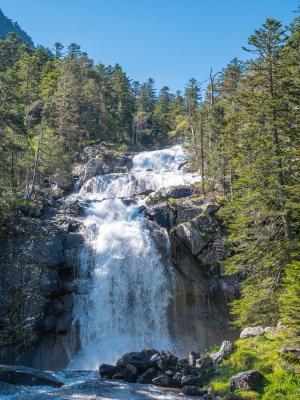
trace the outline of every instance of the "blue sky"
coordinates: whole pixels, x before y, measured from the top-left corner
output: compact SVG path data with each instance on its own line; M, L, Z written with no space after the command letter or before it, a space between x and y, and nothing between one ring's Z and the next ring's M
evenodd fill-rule
M286 24L296 16L293 12L297 7L298 0L132 0L1 0L0 6L6 16L19 22L36 43L51 48L57 40L66 45L71 42L77 42L96 62L100 61L106 64L120 63L129 76L134 80L145 81L149 76L154 79L158 88L167 85L173 90L182 89L189 78L193 77L203 82L207 77L211 67L216 71L222 68L235 56L244 59L247 55L240 47L247 44L247 39L254 29L260 26L266 17L273 17L281 20Z

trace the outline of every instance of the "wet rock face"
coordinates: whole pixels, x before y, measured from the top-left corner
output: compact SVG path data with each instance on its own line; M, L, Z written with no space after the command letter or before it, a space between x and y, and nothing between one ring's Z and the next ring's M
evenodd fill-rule
M43 208L43 212L37 217L22 216L17 222L17 226L13 227L8 235L0 238L0 361L7 363L23 362L34 367L56 369L65 367L68 358L66 350L67 338L72 322L72 312L74 300L74 294L77 288L74 280L76 273L76 267L78 252L82 243L82 236L75 232L69 232L77 229L80 225L80 207L76 204L70 204L70 208L64 202L51 205ZM46 352L45 343L51 346L51 357Z
M0 381L15 385L38 386L46 386L60 387L64 384L50 373L39 371L35 369L23 366L7 365L0 364Z
M212 360L209 356L201 355L192 351L186 359L181 359L169 352L146 349L138 352L127 353L118 360L116 366L104 364L100 365L99 370L100 377L104 379L121 380L146 384L150 383L157 386L175 388L182 388L185 394L188 390L183 389L187 387L194 387L195 394L205 394L208 392L199 389L210 380L214 374L214 365ZM191 355L205 361L199 367L188 364L191 359ZM195 360L191 361L197 364Z
M208 393L207 390L199 388L200 387L194 386L184 386L182 391L183 393L184 394L188 396L199 396L206 395Z
M159 192L149 196L146 201L146 208L145 212L149 219L154 221L160 226L168 230L171 236L178 240L182 245L188 249L190 253L198 259L199 265L203 267L207 272L212 271L214 273L219 270L220 261L229 256L229 250L224 241L226 234L223 226L216 213L220 207L211 200L197 195L196 191L193 187L185 186L173 188Z
M145 213L149 220L149 226L158 249L163 257L170 256L176 274L175 287L171 290L176 294L171 300L169 325L172 337L181 352L186 352L192 348L200 351L213 345L222 343L225 338L231 340L237 338L237 332L231 330L229 326L228 304L238 293L238 279L234 276L222 276L222 260L229 255L229 250L225 243L226 232L217 214L219 207L213 200L199 195L194 187L183 186L178 188L173 188L149 195L146 200L146 206ZM180 324L171 317L176 313ZM185 344L181 343L184 336ZM170 194L177 196L172 198ZM185 332L189 332L188 337Z
M180 240L190 251L193 255L197 255L211 242L213 233L211 224L208 219L199 217L197 221L187 222L182 223L175 227L174 232L175 234Z
M78 182L81 185L89 179L95 176L105 174L117 172L129 172L129 171L133 164L132 160L135 153L131 152L121 152L107 146L101 145L87 146L80 156L79 162L74 165L72 172L73 176Z

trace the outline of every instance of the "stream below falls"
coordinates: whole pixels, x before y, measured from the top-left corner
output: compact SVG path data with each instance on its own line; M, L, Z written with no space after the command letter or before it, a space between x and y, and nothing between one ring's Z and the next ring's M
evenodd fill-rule
M161 255L157 249L143 212L143 194L173 186L196 183L200 179L198 175L183 172L178 168L186 159L182 146L175 146L168 149L142 152L134 156L130 173L116 173L96 176L87 181L78 193L71 196L72 200L77 199L85 205L85 217L81 232L86 239L80 255L79 293L75 296L74 315L74 325L79 329L80 351L70 361L67 369L55 375L65 383L61 389L45 387L9 387L6 394L0 394L0 399L29 400L53 399L58 400L74 399L78 400L109 399L178 399L189 398L182 394L148 385L133 384L101 380L96 371L101 363L115 363L122 354L144 348L154 348L158 350L168 350L176 354L178 346L173 340L169 329L168 316L174 279L174 274L171 262L163 261ZM166 247L169 238L165 235Z

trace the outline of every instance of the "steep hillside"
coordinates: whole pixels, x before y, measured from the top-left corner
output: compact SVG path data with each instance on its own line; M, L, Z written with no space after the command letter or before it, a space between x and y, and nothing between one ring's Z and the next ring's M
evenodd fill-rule
M0 10L0 38L4 39L9 32L14 32L26 43L30 46L34 47L34 44L30 36L21 28L17 22L14 22L8 18L4 15L1 9Z

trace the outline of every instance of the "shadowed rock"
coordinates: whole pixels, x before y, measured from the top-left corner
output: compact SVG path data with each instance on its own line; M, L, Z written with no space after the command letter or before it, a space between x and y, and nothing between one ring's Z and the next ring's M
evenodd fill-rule
M171 381L170 377L169 377L165 374L160 374L152 380L152 384L159 386L166 387L170 387L171 385Z
M113 375L118 372L119 368L115 366L107 364L101 364L99 367L99 374L101 378L106 379L112 379Z
M196 386L184 386L182 391L183 393L184 394L190 396L202 396L208 393L208 391L204 389L202 389Z
M64 384L56 378L56 377L49 373L41 371L31 368L23 366L11 365L6 365L0 364L0 380L10 384L17 385L40 386L47 386L60 387Z

